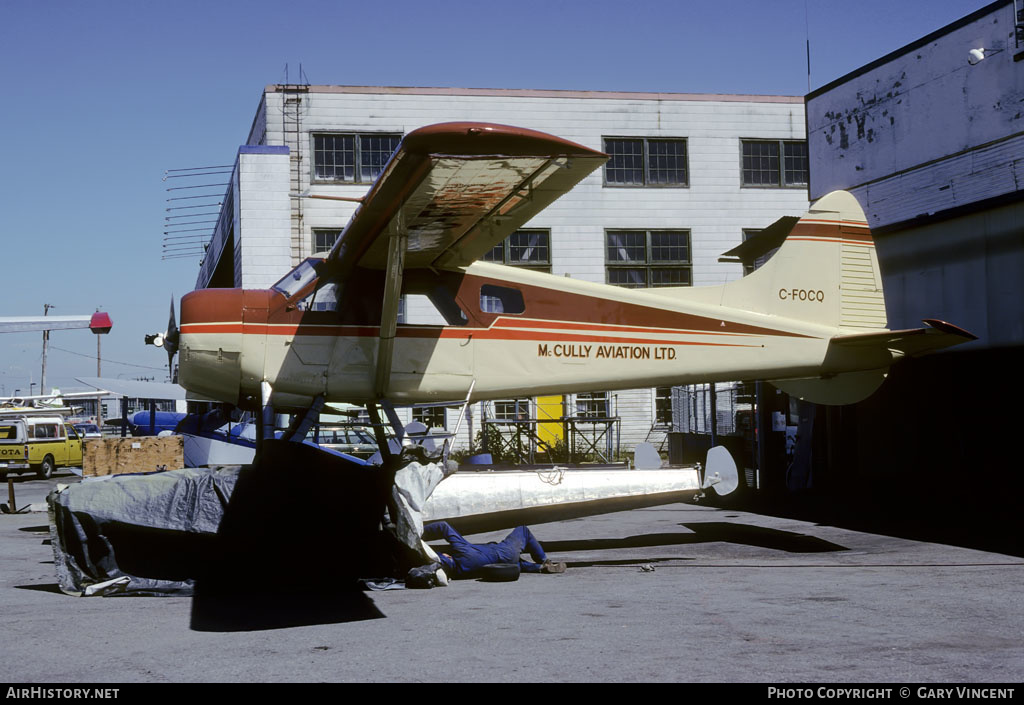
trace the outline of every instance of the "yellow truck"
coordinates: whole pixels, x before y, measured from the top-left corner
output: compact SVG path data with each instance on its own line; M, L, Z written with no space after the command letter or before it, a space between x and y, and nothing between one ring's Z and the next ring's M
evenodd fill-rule
M49 478L57 467L81 467L83 455L82 440L77 431L60 416L37 416L25 418L28 430L27 439L30 466L40 478Z

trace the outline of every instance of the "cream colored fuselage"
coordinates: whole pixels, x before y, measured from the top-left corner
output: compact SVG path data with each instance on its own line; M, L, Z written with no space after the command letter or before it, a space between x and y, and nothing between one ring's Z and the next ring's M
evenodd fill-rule
M827 366L828 340L841 330L805 321L688 300L700 289L629 290L493 265L477 264L465 269L467 275L529 291L523 315L500 314L486 326L398 326L389 384L383 397L407 403L464 399L472 383L474 400L729 380L803 377L886 365L890 360L837 361ZM379 398L373 387L380 330L371 326L332 325L248 324L241 320L182 327L181 382L193 392L236 403L239 392L257 399L261 381L273 386L275 406L304 407L320 394L328 401L362 403ZM546 293L554 298L569 296L592 307L592 313L561 319L530 317L531 298ZM613 320L617 312L645 311L657 316L663 325L608 323L577 319ZM791 301L795 311L826 305L826 301Z

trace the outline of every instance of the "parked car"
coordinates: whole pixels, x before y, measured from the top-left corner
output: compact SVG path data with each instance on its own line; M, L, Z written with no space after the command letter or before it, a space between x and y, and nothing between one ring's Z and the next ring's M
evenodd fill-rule
M102 438L102 432L98 425L90 423L78 423L73 424L74 428L83 439Z
M364 428L358 427L320 427L317 443L321 446L363 459L369 458L378 451L378 446L372 434Z

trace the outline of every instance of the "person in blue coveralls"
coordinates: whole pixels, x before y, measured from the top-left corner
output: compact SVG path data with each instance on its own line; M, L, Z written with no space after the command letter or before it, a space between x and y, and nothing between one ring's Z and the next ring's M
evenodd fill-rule
M522 573L564 573L567 564L549 560L539 542L527 526L518 526L503 541L480 544L471 543L446 522L435 522L424 527L423 540L445 539L451 547L451 554L439 553L439 560L448 576L454 578L471 577L484 566L497 563L518 563ZM532 562L521 559L523 552L530 555Z

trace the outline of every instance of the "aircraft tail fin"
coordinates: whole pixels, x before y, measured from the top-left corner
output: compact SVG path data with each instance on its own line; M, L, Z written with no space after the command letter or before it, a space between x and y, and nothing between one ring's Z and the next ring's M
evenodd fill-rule
M761 267L748 275L723 287L722 304L767 314L793 318L853 332L885 330L887 321L881 276L872 236L862 209L854 197L846 191L835 191L821 198L795 223L776 253Z

